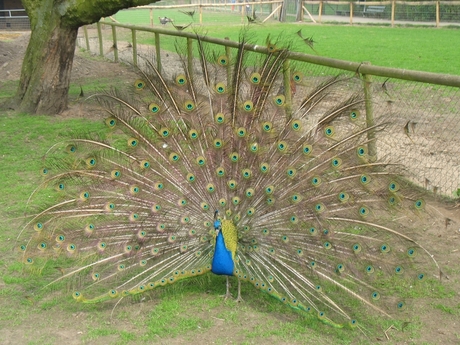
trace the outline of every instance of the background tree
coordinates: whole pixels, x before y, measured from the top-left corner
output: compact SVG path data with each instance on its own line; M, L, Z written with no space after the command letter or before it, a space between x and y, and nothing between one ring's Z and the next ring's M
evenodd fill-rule
M21 0L30 19L32 33L30 39L23 62L19 86L16 94L9 107L22 111L37 114L58 114L67 108L67 103L71 72L74 55L78 27L96 22L102 17L107 17L122 9L152 3L160 0Z

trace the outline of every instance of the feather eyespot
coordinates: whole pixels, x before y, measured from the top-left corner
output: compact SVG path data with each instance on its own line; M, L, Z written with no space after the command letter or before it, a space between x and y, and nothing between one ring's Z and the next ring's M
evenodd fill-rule
M179 75L175 78L176 83L181 86L186 84L187 83L187 79L186 79L185 75L181 74Z
M223 66L227 66L229 62L228 59L229 58L225 55L222 55L218 57L217 61L219 65Z

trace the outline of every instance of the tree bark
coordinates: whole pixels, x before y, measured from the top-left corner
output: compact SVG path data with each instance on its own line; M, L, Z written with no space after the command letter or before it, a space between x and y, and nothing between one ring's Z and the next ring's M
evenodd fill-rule
M42 26L32 31L30 41L24 58L19 86L15 101L17 102L19 111L34 114L59 114L67 108L68 93L78 28L73 28L63 27L59 19L46 21L48 22Z
M32 33L23 62L19 86L15 95L7 107L32 114L59 114L67 108L71 72L75 49L76 37L80 26L97 22L101 17L109 16L124 8L148 4L160 0L22 0L23 4L30 19Z

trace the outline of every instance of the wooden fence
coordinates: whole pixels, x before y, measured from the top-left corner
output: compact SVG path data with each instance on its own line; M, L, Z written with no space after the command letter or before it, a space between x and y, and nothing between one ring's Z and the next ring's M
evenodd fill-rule
M275 16L280 17L284 1L282 0L256 0L256 2L243 2L233 3L229 0L226 0L221 3L206 3L190 4L168 5L154 5L140 6L128 9L131 10L142 10L149 9L150 27L154 27L154 18L156 18L154 11L158 11L172 9L183 10L190 9L195 11L198 10L199 24L203 24L203 10L210 9L229 9L233 7L236 7L241 16L241 22L246 22L246 16L251 13L246 12L246 6L258 6L261 10L263 5L269 5L269 14L261 21L262 23Z
M149 9L150 13L150 27L154 24L155 12L171 9L198 11L199 24L203 23L204 10L223 11L237 10L241 17L241 22L245 22L247 16L253 15L256 10L261 23L273 18L286 22L286 17L291 17L296 21L310 21L316 23L347 20L351 24L362 22L387 22L392 26L401 23L408 23L432 25L438 27L442 25L460 25L460 1L401 1L397 0L377 1L353 1L305 0L301 1L287 0L258 0L233 3L229 0L218 1L206 0L200 0L190 4L143 6L130 9L135 10Z
M346 5L344 5L344 1L321 1L309 0L303 2L301 14L301 20L304 20L304 12L308 13L311 18L311 14L306 7L308 5L318 5L318 10L317 14L319 23L321 23L325 5L336 5L342 7L335 10L335 15L344 15L349 17L349 23L353 24L357 17L366 17L366 11L368 18L372 16L379 19L385 19L385 13L389 13L389 18L392 28L396 23L396 15L399 6L408 6L412 7L421 6L427 6L432 7L434 14L434 22L437 28L441 23L441 5L456 6L460 14L460 1L383 1L358 1L350 2ZM409 17L404 21L408 22L415 21L420 22L422 21ZM460 24L460 15L457 19L457 24Z
M320 56L293 52L289 52L288 59L297 61L301 61L338 69L365 74L390 78L448 86L460 87L460 76L417 71L405 70L395 68L391 68L334 59ZM133 57L133 61L136 66L137 62L137 31L150 32L155 34L155 49L157 53L161 51L161 42L160 35L166 35L187 38L191 44L192 40L197 40L197 35L194 33L179 31L173 31L159 27L153 28L105 22L104 23L98 22L97 25L99 45L99 55L104 56L102 31L101 30L102 25L107 25L111 27L112 33L115 62L118 62L118 47L116 31L117 27L131 30L132 35ZM202 41L233 48L238 48L238 42L205 36L198 36ZM246 50L264 54L269 53L265 47L247 44L245 47ZM86 49L90 50L88 34L85 26L84 29ZM161 55L157 54L157 64L160 71L161 69Z
M411 180L427 188L431 184L433 192L451 196L460 193L460 148L454 143L460 134L460 122L457 118L460 114L460 76L423 72L376 66L366 63L359 63L300 53L290 51L287 55L288 59L286 65L296 61L338 70L349 74L360 76L366 97L365 109L367 125L371 128L374 124L373 98L377 97L391 109L377 115L381 121L382 115L392 128L388 128L385 140L390 139L392 143L386 143L379 140L378 145L384 148L384 152L393 152L396 147L402 161L413 161L410 165L411 174L416 177ZM84 36L79 45L91 51L90 40L98 46L100 55L104 57L104 44L109 48L115 62L119 62L119 51L120 43L117 38L117 30L124 30L123 37L130 36L129 49L124 49L124 54L133 54L130 60L134 65L138 65L138 47L137 36L140 31L153 33L155 41L155 59L158 69L162 72L161 35L180 37L187 41L187 69L192 77L194 73L193 47L197 38L205 42L223 47L230 57L229 50L239 48L238 42L206 36L199 36L195 33L169 30L159 27L154 28L120 24L98 22L97 27L97 37L90 37L87 28L83 30ZM284 86L287 109L292 103L290 92L291 68L283 68L284 78ZM406 133L417 128L420 142L409 147L400 145L405 140L411 140ZM248 51L260 54L268 54L268 48L247 43L244 48ZM376 141L370 140L368 144L368 152L371 157L377 155ZM386 89L389 84L396 98L382 99L382 93L387 93ZM102 28L103 24L110 27L112 42L103 39L103 33L107 36L107 30ZM392 112L391 107L398 110ZM424 170L419 168L425 164ZM370 132L371 137L375 133ZM449 156L447 162L445 156ZM426 152L428 146L430 151Z

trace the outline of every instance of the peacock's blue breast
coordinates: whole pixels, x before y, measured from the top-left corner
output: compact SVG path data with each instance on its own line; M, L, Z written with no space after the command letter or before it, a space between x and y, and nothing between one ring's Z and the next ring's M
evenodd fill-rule
M216 245L214 254L212 262L212 266L211 270L214 274L221 275L233 275L234 267L234 263L232 257L231 251L226 248L223 235L220 230L216 239Z

